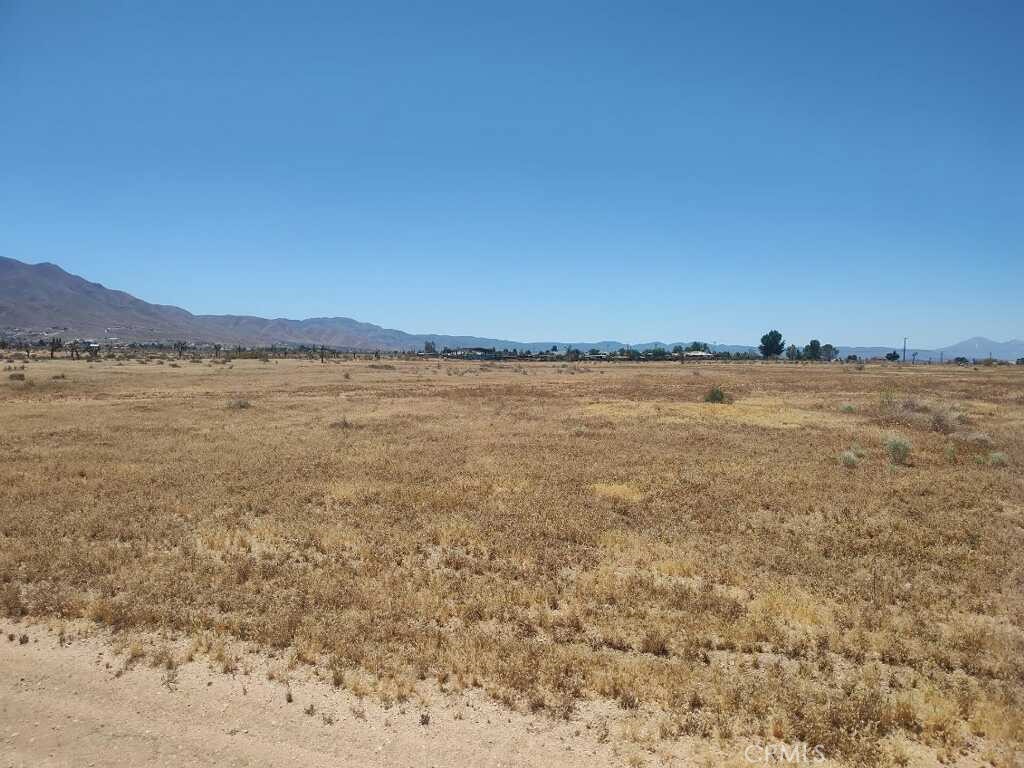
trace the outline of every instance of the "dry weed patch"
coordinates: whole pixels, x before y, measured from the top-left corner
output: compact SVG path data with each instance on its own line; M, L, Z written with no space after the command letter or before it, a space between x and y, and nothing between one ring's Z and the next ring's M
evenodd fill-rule
M1017 459L1024 454L1019 370L704 364L700 377L678 364L554 366L382 363L235 360L231 365L94 365L56 361L38 387L5 381L0 388L5 437L0 472L0 611L9 616L90 620L118 631L126 657L170 670L195 656L227 674L244 674L247 661L238 644L280 655L282 680L297 666L314 669L333 685L388 703L415 700L420 685L451 692L478 687L513 708L575 719L588 706L604 706L618 718L604 733L651 757L658 744L685 738L715 744L794 740L823 745L830 757L849 764L1005 759L1021 748L1024 704L1023 487ZM142 634L193 639L194 648L139 645ZM728 406L703 401L710 380L735 399ZM909 450L885 443L891 433Z

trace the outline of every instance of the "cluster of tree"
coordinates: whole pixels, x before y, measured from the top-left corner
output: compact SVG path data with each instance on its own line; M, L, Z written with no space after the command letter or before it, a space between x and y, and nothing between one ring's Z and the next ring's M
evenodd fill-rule
M802 349L793 344L786 347L784 338L779 331L773 329L761 337L761 342L758 348L762 357L771 359L778 358L784 351L788 360L805 360L830 362L838 357L839 349L830 343L823 344L817 339L812 339Z
M82 345L76 340L66 344L61 337L51 337L47 343L50 359L54 358L56 352L67 349L70 359L81 359L81 355ZM98 356L100 352L99 346L90 344L85 348L90 360L95 360Z
M839 353L838 348L829 343L823 344L817 339L811 339L808 344L801 349L792 343L786 350L786 357L790 360L801 360L830 362L838 357Z
M711 348L708 343L699 341L693 341L684 348L680 345L673 346L672 353L679 354L689 352L711 352Z

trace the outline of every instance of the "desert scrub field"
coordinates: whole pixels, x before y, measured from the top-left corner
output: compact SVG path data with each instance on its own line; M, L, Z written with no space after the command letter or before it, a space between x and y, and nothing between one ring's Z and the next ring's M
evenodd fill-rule
M649 751L681 739L733 744L806 741L843 764L1013 764L1024 739L1024 372L1018 368L761 364L523 365L491 363L237 360L229 364L33 361L0 383L0 610L10 616L86 617L120 632L248 641L316 667L334 684L400 699L419 687L480 688L508 706L546 716L584 719L587 706L612 705L621 716L609 738L633 741Z

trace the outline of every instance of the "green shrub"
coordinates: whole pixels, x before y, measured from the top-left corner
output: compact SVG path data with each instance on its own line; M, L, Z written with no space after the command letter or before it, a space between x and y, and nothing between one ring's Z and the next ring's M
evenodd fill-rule
M996 451L997 452L990 452L988 456L988 462L990 466L1001 467L1008 465L1008 458L1005 453Z
M840 460L843 466L850 468L856 467L859 462L859 456L852 450L846 450L841 453Z
M723 389L719 386L713 386L704 396L704 402L711 403L716 403L720 404L729 402L729 399Z
M844 404L839 408L842 413L855 413L857 408L853 405L848 403Z
M897 465L905 465L908 463L912 449L912 445L909 440L898 436L890 436L886 442L886 451L892 464Z

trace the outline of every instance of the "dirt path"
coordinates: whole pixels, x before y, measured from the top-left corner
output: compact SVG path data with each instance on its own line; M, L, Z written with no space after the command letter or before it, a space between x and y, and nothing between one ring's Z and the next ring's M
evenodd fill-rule
M168 680L164 672L140 663L125 671L125 657L113 655L109 643L100 638L79 638L62 645L57 635L42 627L0 621L0 766L299 766L307 767L422 766L580 766L623 765L626 761L581 722L559 722L509 713L481 697L438 697L436 701L399 704L388 709L317 682L291 683L293 702L286 702L285 688L260 674L232 675L211 671L205 663L194 662L179 668L176 680Z

